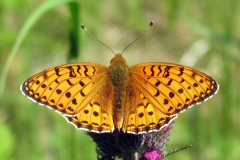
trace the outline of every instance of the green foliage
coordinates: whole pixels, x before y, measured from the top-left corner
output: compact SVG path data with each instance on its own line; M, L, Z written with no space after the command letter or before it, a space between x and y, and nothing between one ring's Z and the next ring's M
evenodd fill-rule
M124 56L130 65L143 62L162 61L186 64L191 63L194 67L207 73L216 79L220 86L219 93L210 100L179 115L172 129L168 146L169 151L192 143L193 147L169 156L165 159L183 159L210 160L214 159L221 160L231 159L236 160L240 158L239 150L240 132L239 115L240 109L238 105L240 101L238 97L240 91L239 62L240 45L239 41L240 33L239 9L240 1L236 0L226 1L222 0L216 1L192 1L188 0L176 1L172 0L164 1L126 1L105 1L89 0L87 4L81 1L61 0L43 0L33 1L15 0L11 1L4 0L0 2L0 65L0 133L1 137L0 154L0 159L50 159L96 159L95 144L85 132L77 130L58 114L34 103L25 98L18 88L27 77L44 68L74 61L89 61L108 65L113 55L108 49L93 39L79 27L83 22L90 32L116 52L120 52L140 34L148 25L152 19L155 23L142 38L137 41L124 52Z

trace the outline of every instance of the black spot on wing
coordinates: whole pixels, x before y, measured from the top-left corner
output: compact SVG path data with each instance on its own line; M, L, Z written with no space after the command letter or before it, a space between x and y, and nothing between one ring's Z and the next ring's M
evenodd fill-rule
M178 89L178 93L181 93L179 94L183 93L184 90L181 88L182 89Z
M80 86L84 87L82 86L86 85L81 81L79 81Z
M136 106L139 107L144 106L144 104L142 103L140 103Z
M198 87L198 84L196 83L193 84L194 87Z
M63 108L65 106L61 103L57 105L60 107Z
M138 117L141 118L144 116L144 113L142 112L138 114Z
M168 104L170 102L166 99L164 99L164 105Z
M57 94L61 94L62 92L62 90L58 89L56 91Z
M68 79L66 80L69 85L72 86L74 84Z
M158 66L159 73L156 75L159 76L162 71L161 66Z
M80 93L82 97L85 97L86 96L81 89Z
M95 67L91 67L93 68L93 75L94 75L96 71Z
M170 86L173 80L171 79L170 79L167 84L169 86Z
M156 97L160 95L160 93L158 89L156 93L154 96Z
M154 112L150 111L149 110L148 115L152 116L154 114L152 113Z
M95 102L92 104L99 106L100 106L100 103L99 102Z
M154 76L154 68L153 70L154 66L153 66L150 68L151 72L151 76Z
M76 77L76 75L73 68L70 66L66 67L68 68L70 72L69 73L69 77Z
M172 92L169 92L169 97L172 98L176 95Z
M37 85L41 83L40 82L38 79L36 82Z
M81 66L78 65L77 68L77 74L78 72L81 77L82 75L80 71L81 67Z
M181 83L183 83L185 80L182 78L180 82Z
M55 79L55 81L58 85L59 83L58 79Z
M75 97L73 100L72 98L72 103L75 105L77 105L77 101Z
M94 111L93 114L96 118L99 114L98 112Z
M157 87L160 85L160 81L158 80L155 84L156 88Z
M42 84L41 86L42 88L46 88L46 84Z
M163 77L169 77L170 73L169 75L169 71L172 67L171 66L167 66L164 71Z
M146 70L145 72L146 67L144 67L143 70L144 75L146 75Z
M177 75L181 76L184 72L183 73L184 69L185 68L179 68L180 73Z
M70 98L71 97L71 93L69 92L68 92L65 94L67 98Z
M89 76L87 72L88 72L88 68L84 65L85 70L84 73L87 77Z
M57 68L54 69L57 76L61 76L59 72L59 68L55 67Z

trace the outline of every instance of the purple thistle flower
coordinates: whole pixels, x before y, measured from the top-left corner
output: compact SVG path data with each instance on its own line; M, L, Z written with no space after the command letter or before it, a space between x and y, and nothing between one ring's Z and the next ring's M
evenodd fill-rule
M114 160L116 156L117 157L122 158L125 160L163 160L164 156L163 151L167 145L169 135L169 131L172 129L172 125L173 121L166 126L164 127L159 131L156 131L143 134L138 134L140 135L126 133L115 131L112 133L100 133L102 134L92 132L88 132L88 135L90 135L96 143L97 147L96 151L98 155L98 160Z
M163 150L164 150L167 145L169 134L170 136L169 132L172 128L172 126L173 122L170 123L162 129L161 130L156 132L152 132L145 134L145 143L144 143L146 147L144 154L143 152L143 157L148 160L163 160L164 158Z
M155 149L151 148L153 149L148 149L144 152L143 157L147 160L163 160L164 156L160 150L159 149Z

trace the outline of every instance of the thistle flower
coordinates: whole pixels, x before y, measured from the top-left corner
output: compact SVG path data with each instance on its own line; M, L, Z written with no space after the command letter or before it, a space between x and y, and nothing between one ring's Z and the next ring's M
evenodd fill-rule
M167 145L169 134L169 132L172 128L172 123L170 123L159 131L151 132L143 134L138 134L140 135L126 133L115 131L112 133L100 133L102 134L92 132L88 132L88 135L90 135L96 143L97 145L96 151L98 155L98 160L114 160L116 156L117 157L122 158L125 160L163 160L164 156L163 152L165 148Z

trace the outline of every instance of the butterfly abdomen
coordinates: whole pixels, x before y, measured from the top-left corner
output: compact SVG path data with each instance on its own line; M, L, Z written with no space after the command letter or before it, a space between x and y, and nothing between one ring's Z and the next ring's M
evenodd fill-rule
M110 81L113 92L113 100L112 104L113 108L113 114L115 127L119 130L122 128L124 113L125 106L124 106L126 98L127 87L129 86L129 68L126 63L124 58L119 54L117 54L111 62L111 64L109 67L109 77L110 77L109 81Z

